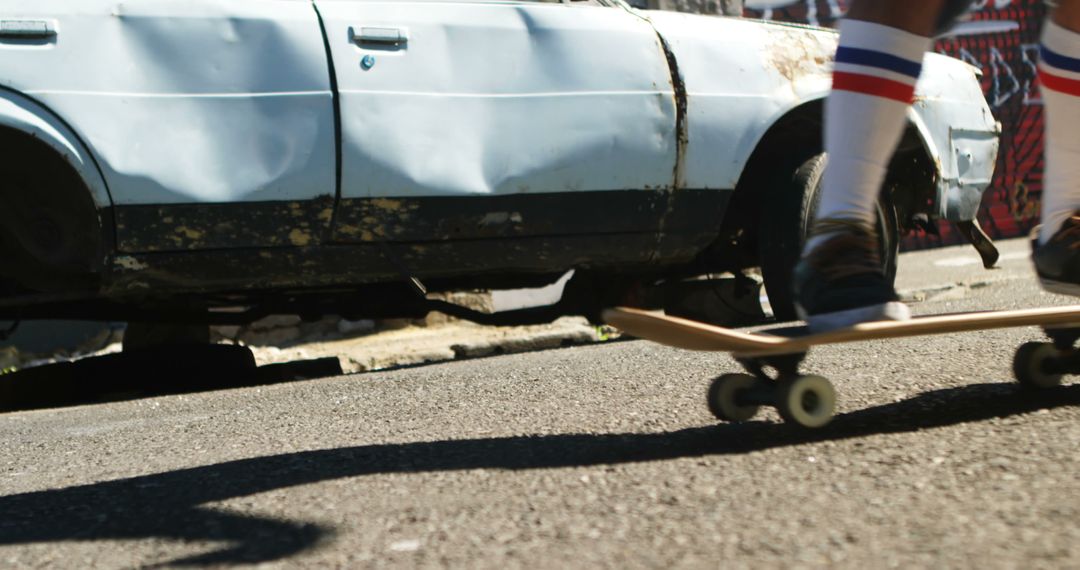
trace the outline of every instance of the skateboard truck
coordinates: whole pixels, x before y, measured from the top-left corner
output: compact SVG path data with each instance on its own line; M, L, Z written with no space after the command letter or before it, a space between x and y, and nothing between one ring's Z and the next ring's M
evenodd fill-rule
M825 377L800 374L798 370L807 353L797 353L756 357L735 356L737 361L751 374L725 374L715 379L709 387L707 398L709 409L718 420L736 422L746 421L755 416L761 406L775 407L785 421L809 428L821 428L834 418L836 403L836 391ZM768 372L768 368L776 371L773 377Z
M633 308L616 308L605 310L603 316L607 322L630 334L684 350L729 352L747 373L723 374L712 381L707 392L708 408L718 420L743 423L754 417L761 406L774 406L786 422L808 428L819 428L829 424L835 412L836 397L834 388L828 380L820 376L802 374L799 370L809 350L814 346L939 334L1034 326L1042 327L1051 341L1030 342L1018 348L1013 363L1015 376L1022 386L1033 390L1058 387L1066 374L1080 374L1080 306L1073 306L921 316L905 321L885 321L866 323L848 328L808 335L803 326L763 331L740 331Z
M1072 327L1059 328L1045 327L1044 330L1051 342L1029 342L1020 346L1015 355L1013 365L1014 374L1019 383L1026 388L1041 389L1056 387L1061 384L1063 375L1080 373L1080 351L1075 346L1080 337L1080 328Z

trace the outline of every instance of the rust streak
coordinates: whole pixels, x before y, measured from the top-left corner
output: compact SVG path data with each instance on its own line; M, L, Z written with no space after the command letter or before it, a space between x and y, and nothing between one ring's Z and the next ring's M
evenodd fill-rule
M766 62L793 85L805 77L828 74L836 43L824 41L821 36L800 30L779 29L769 31L769 46L764 52Z
M660 220L660 224L658 228L656 246L649 256L655 261L659 256L665 236L668 219L673 210L676 191L685 186L685 163L689 139L687 119L688 113L688 96L684 79L679 69L677 58L664 37L657 31L657 37L664 55L668 62L675 99L676 113L675 135L676 139L676 157L671 188L667 191L665 211Z

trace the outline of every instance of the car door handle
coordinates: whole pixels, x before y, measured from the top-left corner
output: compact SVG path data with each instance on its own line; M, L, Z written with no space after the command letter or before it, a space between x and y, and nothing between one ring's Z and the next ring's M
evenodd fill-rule
M13 39L47 39L57 35L56 27L54 22L43 20L0 20L0 38Z
M358 32L354 29L352 36L353 42L359 45L400 46L408 43L408 36L405 30L397 28L379 27L361 27Z

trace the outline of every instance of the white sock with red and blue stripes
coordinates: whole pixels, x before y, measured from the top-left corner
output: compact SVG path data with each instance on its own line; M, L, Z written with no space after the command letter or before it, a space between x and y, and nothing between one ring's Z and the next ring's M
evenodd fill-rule
M840 219L860 222L873 227L875 220L875 205L891 158L907 123L907 111L913 99L925 52L931 45L931 39L887 26L856 20L845 19L840 22L840 37L833 75L833 89L825 104L825 144L829 162L824 175L821 201L817 211L817 219ZM807 241L807 252L827 236L818 235Z
M1042 210L1039 243L1045 243L1080 206L1080 35L1064 28L1048 20L1045 25L1042 41L1039 75L1046 116L1044 187L1042 197Z

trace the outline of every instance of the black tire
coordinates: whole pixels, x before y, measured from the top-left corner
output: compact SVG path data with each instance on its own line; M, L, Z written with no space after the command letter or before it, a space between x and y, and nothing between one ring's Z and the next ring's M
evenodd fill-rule
M759 255L764 285L777 321L797 320L792 289L792 275L821 198L821 186L827 160L825 153L818 153L797 164L793 171L789 167L780 168L776 178L764 189L759 228ZM899 233L896 211L891 198L891 189L885 189L879 198L877 205L877 232L880 237L882 268L890 284L895 280L899 247Z
M0 129L0 174L4 181L0 186L0 255L6 260L0 267L0 275L30 290L51 292L92 289L97 286L104 257L102 224L94 201L78 175L64 159L43 143L27 135L6 129Z
M193 345L210 345L210 325L188 324L151 323L132 322L127 324L122 343L122 351L127 352L161 347Z

